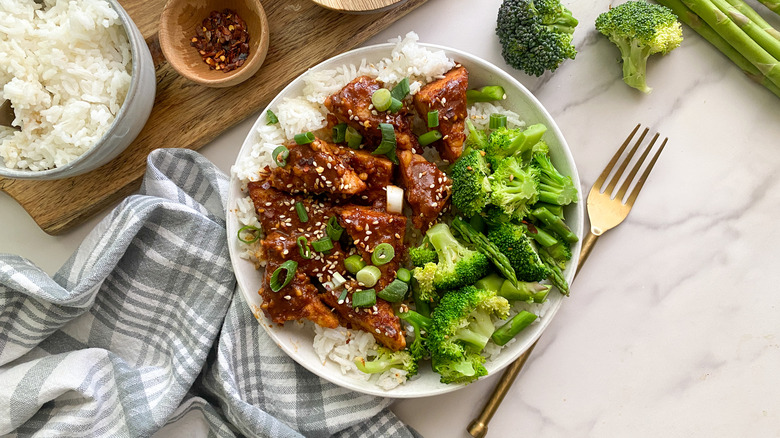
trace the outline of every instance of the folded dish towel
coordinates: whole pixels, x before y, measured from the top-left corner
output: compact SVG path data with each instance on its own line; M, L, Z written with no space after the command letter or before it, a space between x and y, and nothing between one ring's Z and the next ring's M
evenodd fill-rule
M225 207L228 179L213 164L193 151L164 148L151 153L140 194L129 197L101 222L53 278L26 260L13 255L0 255L0 434L30 435L36 432L59 436L237 436L289 437L362 436L410 437L418 435L387 409L390 400L358 394L326 382L295 363L266 336L235 289L225 233Z

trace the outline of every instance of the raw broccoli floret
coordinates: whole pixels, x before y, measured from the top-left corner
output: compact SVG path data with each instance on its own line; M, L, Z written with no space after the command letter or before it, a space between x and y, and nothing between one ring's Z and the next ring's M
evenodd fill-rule
M526 282L537 282L546 279L550 274L550 270L545 263L541 260L534 241L527 235L525 227L511 223L505 223L490 228L487 237L492 242L506 255L515 271L518 280Z
M683 39L681 26L672 10L664 6L648 3L643 0L632 0L614 7L598 16L595 23L596 29L610 39L619 49L622 57L624 82L630 86L648 94L652 89L646 85L646 72L647 60L650 55L657 53L665 54L679 46Z
M557 205L566 205L577 201L577 196L578 192L570 176L561 175L553 165L549 155L541 153L535 153L533 157L534 164L539 170L538 200Z
M393 351L385 347L377 347L377 356L370 360L362 357L355 358L354 362L360 371L371 374L384 372L392 368L402 369L408 371L408 376L412 376L418 373L418 364L411 352L407 350Z
M532 166L523 167L519 160L515 157L510 157L502 160L490 177L492 191L490 201L494 205L498 207L507 215L521 221L530 211L530 207L538 201L538 195L539 173L538 169Z
M421 267L416 267L412 272L412 274L417 283L417 293L420 300L427 303L434 303L438 301L438 294L434 285L435 274L437 270L437 264L430 262Z
M496 32L502 47L502 56L508 64L531 75L540 76L547 70L554 71L566 59L574 59L577 52L572 43L573 33L578 23L570 11L557 0L504 0L498 11Z
M427 263L436 263L438 259L436 252L426 236L420 246L410 248L408 251L409 258L412 265L419 267L423 266Z
M494 171L504 157L519 156L526 162L530 161L531 154L537 151L546 153L548 149L546 144L539 145L542 137L547 129L545 125L541 124L534 124L525 129L515 128L511 129L505 128L500 128L491 132L485 150L486 154L485 159Z
M491 187L488 177L490 173L487 163L480 150L472 150L467 154L460 157L455 163L450 173L450 177L452 180L452 202L454 206L464 214L468 216L473 216L480 213L487 203L489 198Z
M487 273L489 266L489 261L484 254L469 249L454 237L448 225L440 223L430 228L426 233L438 256L438 261L434 277L434 286L440 290L449 290L472 284Z
M428 347L432 357L434 370L442 375L442 382L467 382L487 373L482 365L485 360L478 358L494 331L493 317L505 319L509 316L510 305L508 301L494 292L480 289L470 285L460 289L446 293L433 313L427 339Z

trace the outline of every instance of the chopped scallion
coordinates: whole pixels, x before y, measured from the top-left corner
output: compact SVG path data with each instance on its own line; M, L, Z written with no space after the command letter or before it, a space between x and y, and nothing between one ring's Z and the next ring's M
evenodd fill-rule
M256 242L260 239L260 235L259 230L257 227L250 225L246 225L238 230L237 236L238 240L242 242L247 244L251 244ZM247 240L242 237L242 233L246 231L250 231L254 233L254 237L251 240Z
M439 114L438 110L432 110L434 111L429 111L427 114L427 123L429 128L433 128L438 126L439 124Z
M331 281L334 287L335 288L339 287L345 283L346 283L346 279L339 273L335 272L332 277Z
M396 278L408 284L411 280L411 271L405 268L399 268L396 274Z
M344 260L345 267L347 271L354 275L358 273L362 269L367 265L363 260L361 256L357 254L353 254Z
M318 240L311 243L313 250L319 252L325 252L330 250L334 248L333 243L330 238L326 236Z
M292 260L287 260L278 267L273 273L270 282L270 287L273 292L277 292L289 284L292 280L297 269L298 263ZM280 278L283 274L285 275L284 280Z
M419 136L418 141L422 146L426 146L442 138L442 134L437 130L433 130L425 133Z
M279 122L278 118L270 109L266 111L267 125L270 125L275 124Z
M286 161L289 155L289 150L284 146L279 146L273 151L272 155L275 162L279 167L283 167L286 165Z
M496 129L506 127L507 119L506 115L502 114L495 113L490 115L489 122L489 129Z
M379 146L371 153L374 155L385 155L392 160L391 155L395 158L396 140L395 131L393 125L385 123L380 123L379 125L382 136L382 139Z
M298 200L295 204L295 209L297 214L300 221L304 223L308 221L308 215L305 206L299 201Z
M307 238L305 236L301 236L297 238L297 243L299 250L300 256L304 259L311 259L312 257L311 249L308 242Z
M381 112L389 109L391 105L392 97L390 90L384 88L380 88L375 91L372 95L371 100L373 105L376 110Z
M360 146L363 138L361 134L357 132L355 128L348 126L346 130L345 137L348 147L354 149L358 149Z
M371 257L372 263L377 266L380 266L389 262L394 258L395 254L394 248L391 244L387 243L381 243L375 247Z
M409 82L408 78L404 78L395 86L391 92L392 97L398 100L402 100L409 94L410 90Z
M378 267L369 265L362 268L356 275L356 279L362 284L368 287L374 286L378 281L381 276L381 272Z
M326 233L332 241L339 241L344 230L338 222L337 216L332 216L328 221L326 227Z
M388 285L377 294L378 296L386 301L393 303L399 302L403 301L407 293L409 287L407 283L398 279L396 279Z
M402 101L392 97L391 102L388 111L392 113L396 113L402 109L403 105Z
M374 289L366 289L364 290L358 290L353 293L352 298L352 308L362 308L374 306L376 303L376 294Z
M308 132L297 134L294 136L294 140L297 144L302 145L312 143L315 139L315 137L313 133L309 132Z
M336 125L332 129L332 141L335 143L341 143L345 142L345 139L347 127L346 123L341 123Z
M345 288L342 292L338 299L338 304L342 304L345 302L348 292L349 291Z

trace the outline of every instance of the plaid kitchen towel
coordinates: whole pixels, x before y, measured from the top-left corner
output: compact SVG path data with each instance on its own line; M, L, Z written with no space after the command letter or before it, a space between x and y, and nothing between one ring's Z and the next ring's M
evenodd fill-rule
M0 434L26 436L38 433L50 436L183 436L344 437L372 436L417 437L387 409L390 400L358 394L326 382L295 363L267 337L235 289L225 234L225 202L229 179L211 163L193 151L179 149L163 149L152 152L140 194L129 197L101 222L53 278L25 259L12 255L0 255Z

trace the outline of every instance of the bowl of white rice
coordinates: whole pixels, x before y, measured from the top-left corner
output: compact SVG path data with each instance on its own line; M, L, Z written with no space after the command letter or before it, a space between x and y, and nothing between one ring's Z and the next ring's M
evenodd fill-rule
M142 35L127 13L116 0L47 0L40 2L29 0L4 0L0 9L0 102L10 100L15 117L11 127L0 126L0 178L53 180L70 177L88 172L111 161L133 141L145 124L153 106L156 87L154 67L151 55Z
M475 103L468 108L469 117L478 129L487 128L489 114L498 112L507 116L507 127L516 127L543 122L548 128L546 139L554 165L579 187L579 178L573 157L563 136L552 117L535 97L513 77L487 61L456 49L420 43L416 34L411 33L388 43L353 50L317 65L289 84L267 107L278 117L278 123L269 123L267 110L261 114L244 143L232 168L227 213L227 234L232 263L242 296L265 331L282 350L304 367L328 381L362 393L395 398L416 398L446 393L462 388L466 384L444 384L428 364L421 364L419 374L407 380L404 370L391 369L381 374L364 374L355 367L354 359L371 355L378 345L372 335L360 330L341 327L334 329L320 327L310 322L290 321L282 325L272 323L261 309L262 300L258 293L263 281L263 262L255 258L255 249L236 239L238 230L247 225L259 227L254 207L245 190L248 182L259 179L259 170L272 163L272 151L292 138L296 133L321 129L327 124L324 99L361 74L376 77L390 87L406 77L410 78L410 93L415 94L423 83L438 77L458 63L469 70L469 89L489 85L500 85L506 90L506 99L497 103L485 102ZM555 290L543 304L516 302L512 311L528 310L540 316L535 322L503 347L489 343L484 352L489 375L497 374L529 348L548 326L566 298ZM578 236L583 236L584 202L565 207L566 222ZM563 273L567 281L572 282L580 248L579 243L572 245L572 260ZM260 348L259 341L241 348Z

